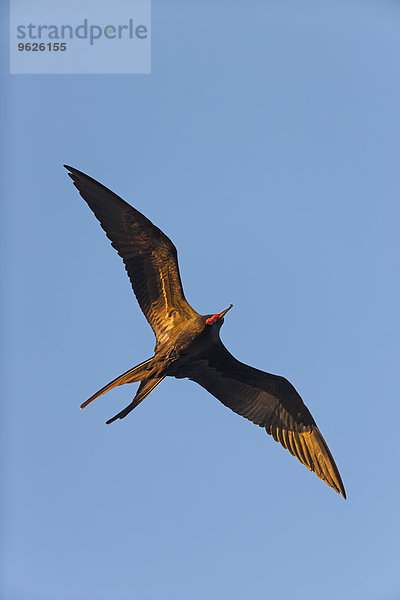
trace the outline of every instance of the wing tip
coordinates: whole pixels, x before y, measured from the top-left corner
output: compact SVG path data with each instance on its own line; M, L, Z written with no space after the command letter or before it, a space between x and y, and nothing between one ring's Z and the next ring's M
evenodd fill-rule
M341 495L345 501L347 499L347 495L342 481L340 475L334 479L331 476L333 484L329 483L324 479L325 482L337 492L340 497Z
M68 165L64 164L64 167L68 172L69 177L73 180L74 184L80 180L94 183L112 193L112 192L102 184L85 173L75 168Z
M339 470L326 442L319 429L316 425L313 430L313 434L322 453L324 459L325 467L321 470L321 474L316 473L316 474L345 499L347 499L347 497L343 482L340 475Z
M339 496L342 496L345 501L347 498L346 492L344 487L342 483L340 481L341 485L329 486L337 492Z
M338 474L338 478L336 484L338 489L336 490L338 494L342 496L346 501L347 497L347 496L344 485L340 476L340 474Z
M81 178L85 176L85 174L74 168L68 165L64 164L63 166L67 169L68 173L67 173L70 178L72 179L73 183L78 189L78 191L80 191L78 187L77 183L79 180L79 178Z
M72 173L83 174L82 172L75 168L69 165L65 164L63 164L63 167Z
M64 164L63 167L68 171L68 175L72 178L74 174L79 174L80 172L76 169L75 168L70 166L66 164Z

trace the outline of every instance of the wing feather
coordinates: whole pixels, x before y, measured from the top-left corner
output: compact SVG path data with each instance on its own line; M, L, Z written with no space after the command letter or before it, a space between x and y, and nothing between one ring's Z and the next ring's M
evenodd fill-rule
M197 357L188 362L181 370L178 377L185 376L198 383L233 411L266 429L269 434L309 469L346 499L346 493L339 472L331 453L310 412L291 383L284 378L257 370L236 360L227 350L219 340L206 355Z
M94 213L112 244L122 258L138 302L157 338L157 344L167 340L169 331L181 320L190 319L197 314L185 299L179 271L176 248L169 238L147 218L106 187L90 177L74 168L66 166L73 181L80 194Z

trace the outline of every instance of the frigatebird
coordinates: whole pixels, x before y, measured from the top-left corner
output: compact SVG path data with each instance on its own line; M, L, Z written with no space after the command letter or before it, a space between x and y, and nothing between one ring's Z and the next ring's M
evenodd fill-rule
M310 412L291 383L283 377L264 372L242 363L232 356L222 343L219 333L226 314L233 305L217 313L202 315L195 311L185 298L178 266L177 251L170 239L145 216L103 185L77 169L65 165L75 186L94 214L123 261L138 302L156 337L154 356L127 371L103 387L80 406L84 408L101 395L115 387L127 383L140 382L136 395L129 405L109 420L107 424L126 417L167 376L190 379L198 383L230 409L261 427L309 469L346 499L346 494L339 472L331 453Z

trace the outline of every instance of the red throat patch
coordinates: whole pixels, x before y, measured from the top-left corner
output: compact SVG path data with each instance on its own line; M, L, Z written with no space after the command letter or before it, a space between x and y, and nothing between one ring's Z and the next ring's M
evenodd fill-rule
M220 317L220 313L216 313L218 314L215 314L206 320L206 324L209 325L211 325L215 323Z

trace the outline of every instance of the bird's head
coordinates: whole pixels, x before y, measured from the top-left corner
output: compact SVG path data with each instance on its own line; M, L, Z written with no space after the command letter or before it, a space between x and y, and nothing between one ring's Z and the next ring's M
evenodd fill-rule
M205 320L206 325L211 326L216 325L219 327L223 324L224 320L224 316L233 306L231 303L226 309L219 313L218 313L211 315L207 315L206 322Z

